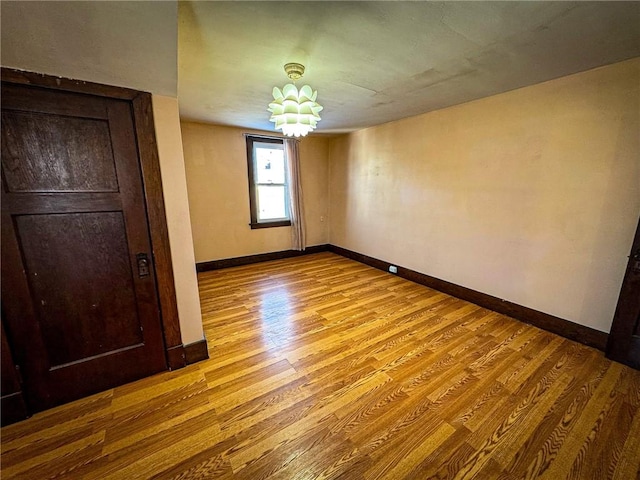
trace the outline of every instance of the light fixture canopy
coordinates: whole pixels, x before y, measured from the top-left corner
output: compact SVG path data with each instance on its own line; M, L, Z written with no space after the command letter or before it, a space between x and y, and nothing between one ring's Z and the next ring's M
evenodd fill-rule
M316 102L317 91L313 91L309 85L304 85L299 91L295 84L291 83L284 86L281 91L277 86L273 88L272 94L274 99L269 105L268 111L272 113L270 120L275 123L276 130L281 129L284 135L297 137L304 136L316 128L317 122L321 119L318 113L324 108ZM289 78L295 82L303 76L305 68L301 63L288 63L283 67Z

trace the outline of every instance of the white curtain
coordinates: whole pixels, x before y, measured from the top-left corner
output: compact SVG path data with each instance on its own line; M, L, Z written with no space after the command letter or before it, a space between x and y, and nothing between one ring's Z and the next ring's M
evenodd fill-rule
M284 143L287 160L289 179L290 212L292 239L292 250L304 250L306 246L305 227L303 208L303 203L302 186L300 172L300 165L298 149L298 141L294 139L285 139Z

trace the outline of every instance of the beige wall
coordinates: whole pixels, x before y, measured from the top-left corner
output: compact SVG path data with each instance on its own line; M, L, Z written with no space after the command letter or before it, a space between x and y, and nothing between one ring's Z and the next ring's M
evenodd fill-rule
M161 172L167 223L176 291L177 305L183 343L188 344L202 340L204 336L198 290L187 191L177 98L153 95L153 111Z
M387 261L603 331L609 331L640 208L640 139L639 108L640 58L616 64L423 115L362 130L333 140L330 155L330 243Z
M177 47L178 10L177 1L1 1L1 50L3 66L147 91L156 94L177 96Z
M182 131L190 210L196 262L201 262L291 249L291 227L268 228L252 230L249 225L250 219L245 133L249 132L244 129L188 122L182 122ZM324 244L328 242L327 214L328 210L328 153L329 139L324 137L307 137L300 142L301 171L307 230L307 245Z

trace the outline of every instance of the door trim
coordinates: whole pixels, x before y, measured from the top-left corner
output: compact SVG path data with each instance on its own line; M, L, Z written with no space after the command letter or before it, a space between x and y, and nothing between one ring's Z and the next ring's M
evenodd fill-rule
M635 233L620 292L606 348L606 357L616 361L633 367L629 352L633 348L635 320L637 317L638 307L640 300L638 297L638 274L634 272L634 265L636 261L634 257L634 252L640 251L640 220L639 220Z
M152 97L150 93L119 87L111 86L1 67L1 82L25 85L30 85L49 89L94 95L128 101L131 105L143 183L144 199L148 220L155 267L166 359L170 371L186 366L184 347L182 343L177 306L174 278L162 187L162 183L152 107Z

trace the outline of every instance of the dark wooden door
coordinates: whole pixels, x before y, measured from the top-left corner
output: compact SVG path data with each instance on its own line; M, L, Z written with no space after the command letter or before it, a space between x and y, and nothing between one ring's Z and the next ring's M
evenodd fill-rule
M123 100L14 84L2 84L2 299L7 331L15 361L20 366L27 402L32 410L37 411L167 369L145 202L131 104Z
M607 345L607 357L640 370L640 221L634 239L613 322Z

